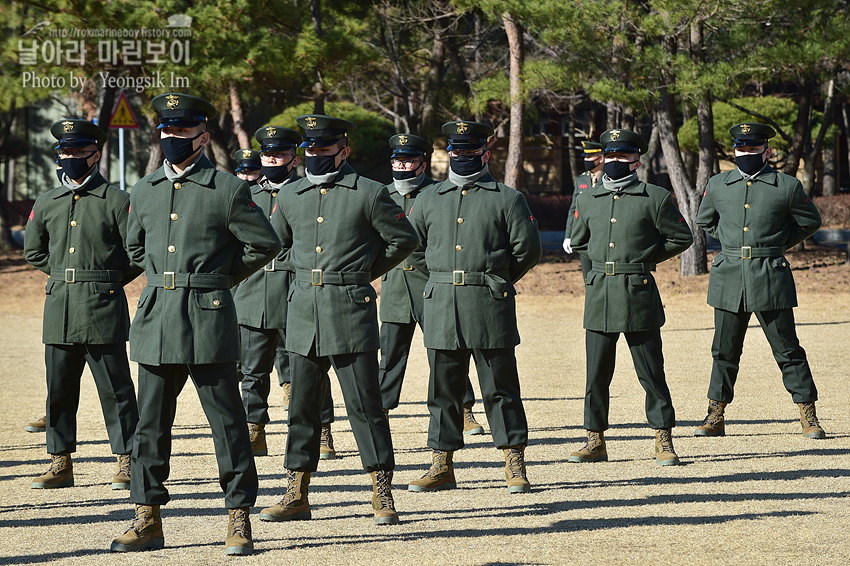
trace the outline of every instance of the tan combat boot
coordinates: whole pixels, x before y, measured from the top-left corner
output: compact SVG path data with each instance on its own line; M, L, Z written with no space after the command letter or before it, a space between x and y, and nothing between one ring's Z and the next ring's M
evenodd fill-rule
M131 461L131 455L129 454L117 455L117 467L116 474L112 477L111 490L119 490L130 489Z
M135 518L130 527L125 533L114 540L110 548L112 552L128 552L148 550L155 550L164 548L164 539L159 505L137 505L135 507Z
M265 432L264 428L265 424L252 423L248 423L249 437L254 457L255 456L264 456L268 455L268 451Z
M531 486L527 479L526 466L524 460L524 454L525 446L520 445L504 449L506 464L505 469L508 491L510 493L526 493L531 491Z
M248 507L228 509L228 521L227 534L225 542L226 551L226 555L252 555L254 550L249 516L250 508Z
M324 460L335 459L336 457L331 430L331 423L326 423L321 425L321 434L319 460Z
M472 409L473 403L467 403L463 405L463 416L464 424L463 435L481 435L485 434L484 428L480 424L476 422Z
M284 398L283 402L285 411L289 411L289 406L291 394L291 382L286 382L282 384Z
M62 453L51 455L51 465L46 473L34 479L31 483L31 488L36 489L46 489L70 487L74 486L73 467L70 455L67 451Z
M398 515L394 507L394 501L392 495L392 485L393 471L379 470L370 474L373 482L373 491L372 504L374 511L374 520L376 525L383 525L398 524L399 520Z
M308 497L308 489L311 476L310 472L303 472L286 469L288 483L286 495L279 503L269 508L262 509L258 516L261 521L269 521L276 522L298 520L311 520L311 512Z
M28 432L34 433L46 431L46 416L39 419L30 422L26 424L25 429Z
M725 430L724 411L728 403L719 401L709 400L708 413L701 426L697 427L694 432L694 436L706 436L710 437L725 436Z
M675 452L672 441L672 429L655 429L654 456L658 464L662 466L679 465L680 463L679 459Z
M815 403L811 402L812 403L796 403L800 410L801 418L801 424L804 436L811 439L825 439L825 432L819 424L816 414Z
M578 451L571 454L568 459L569 462L574 462L583 463L607 461L608 457L603 431L594 431L588 430L586 444Z
M427 492L446 489L452 489L456 488L456 483L453 466L453 451L446 451L434 450L432 454L432 464L426 473L420 479L412 481L408 486L408 490L415 492Z

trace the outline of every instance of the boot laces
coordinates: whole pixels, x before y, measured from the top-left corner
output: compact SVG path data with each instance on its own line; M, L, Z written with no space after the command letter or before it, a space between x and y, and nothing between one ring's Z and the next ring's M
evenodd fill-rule
M251 539L251 532L250 525L248 521L248 514L245 509L231 509L230 522L231 536L237 536L248 539Z
M287 477L287 490L285 495L278 505L285 506L294 501L300 498L300 493L297 484L297 476L296 471L287 469L286 471Z
M378 471L376 474L376 499L381 508L385 508L394 510L394 502L391 491L391 482L389 473L385 471Z
M464 422L467 424L478 424L474 417L471 406L463 405L463 412Z
M807 422L808 426L819 426L819 422L816 415L815 406L813 403L804 403L803 406L803 414L804 418Z
M51 464L49 468L48 472L54 475L59 475L59 473L64 472L67 468L65 457L63 454L55 454L51 456Z
M130 478L131 472L131 456L128 454L124 455L119 455L118 460L118 473Z
M435 450L432 454L432 463L430 467L422 478L422 479L429 478L434 479L438 476L446 471L447 467L447 453L439 450Z
M672 441L671 431L667 429L661 429L658 436L659 442L663 452L669 452L674 453Z
M151 507L147 506L137 505L135 511L135 517L130 527L127 532L133 531L137 536L141 534L143 530L152 524Z
M524 479L524 472L525 466L524 459L524 455L522 451L515 449L509 449L507 456L508 468L512 477L519 477Z
M333 447L332 433L331 432L330 426L322 426L321 431L321 439L320 443L321 445L332 449Z

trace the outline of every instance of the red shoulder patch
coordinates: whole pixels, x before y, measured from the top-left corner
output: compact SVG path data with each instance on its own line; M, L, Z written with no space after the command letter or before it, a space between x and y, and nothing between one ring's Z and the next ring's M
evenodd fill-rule
M34 218L34 208L32 208L28 218L29 221L32 221Z
M578 217L578 212L577 208L574 212L574 215L577 220Z
M580 184L579 187L581 189L587 189L588 187L588 185L586 184Z
M277 205L278 206L276 202L275 202L272 213L273 215L276 211L277 209Z
M407 215L403 212L397 215L397 220L400 220L406 216Z
M532 215L533 216L529 216L529 220L534 221L535 219L536 218Z
M807 196L804 202L804 203L809 202L810 198L809 200L809 196Z
M256 205L257 204L253 201L249 204L249 208L253 209Z
M680 222L684 221L684 217L682 217L679 219L679 223Z
M129 206L128 204L128 215L131 211L132 207L131 203Z
M704 196L703 194L704 198L707 194L707 190L708 189L704 190Z

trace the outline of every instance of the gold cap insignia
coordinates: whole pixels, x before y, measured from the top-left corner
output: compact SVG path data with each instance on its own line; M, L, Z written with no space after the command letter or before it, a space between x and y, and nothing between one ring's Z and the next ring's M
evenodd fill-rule
M401 145L406 145L408 141L408 137L405 135L400 135L398 139L398 143Z
M271 137L275 135L276 133L276 128L274 127L267 127L267 135Z
M166 96L167 102L167 106L169 109L173 109L178 106L179 102L179 97L175 95L168 95Z
M243 159L247 159L251 157L252 151L253 150L247 149L243 149L242 152Z
M751 131L751 127L749 125L745 124L742 124L740 128L742 134L747 134Z
M468 130L468 124L462 121L457 124L457 133L459 134L463 134L467 132Z
M613 141L617 140L620 136L620 131L618 130L612 130L610 134L610 139Z
M311 116L306 118L306 123L308 128L310 129L314 129L317 124L317 120L313 117Z
M73 131L74 127L74 123L70 121L64 121L66 122L62 122L63 130L64 133L68 133Z

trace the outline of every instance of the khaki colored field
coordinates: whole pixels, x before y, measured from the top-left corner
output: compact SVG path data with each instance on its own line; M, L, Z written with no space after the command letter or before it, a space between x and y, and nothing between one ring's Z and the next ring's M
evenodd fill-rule
M502 454L493 449L489 435L470 438L467 447L455 455L458 490L428 494L406 492L406 484L423 473L430 456L425 446L428 418L425 404L428 370L420 333L416 335L400 408L389 417L396 451L395 497L402 524L379 528L372 523L370 478L362 471L337 382L332 382L337 418L333 431L340 459L321 463L311 485L312 522L253 524L257 553L251 557L225 557L223 548L226 520L209 429L190 383L181 396L175 427L170 487L173 501L163 509L166 549L133 555L109 554L109 543L128 526L133 511L127 493L108 489L114 467L93 382L86 370L78 419L78 450L74 457L76 487L56 490L30 490L29 480L47 470L44 435L24 432L25 422L44 414L45 387L41 322L44 275L27 267L18 254L0 257L0 353L4 385L0 394L0 564L278 564L282 565L559 564L823 564L850 564L850 269L843 264L843 251L825 249L790 255L799 289L798 333L808 355L820 393L818 412L829 438L809 441L800 434L799 413L782 386L778 369L754 317L747 337L735 401L727 410L727 437L694 439L692 433L705 414L714 315L704 301L708 277L681 279L674 260L662 266L657 276L669 319L663 330L667 376L679 420L673 439L684 466L661 468L650 457L652 432L645 423L643 396L623 339L613 382L608 464L569 464L566 458L582 444L584 373L583 293L578 262L549 257L520 283L517 302L522 340L517 352L530 430L527 458L532 494L508 495L504 483ZM274 503L283 495L286 419L280 388L274 387L271 396L270 456L256 459L261 483L257 509ZM132 306L144 283L138 280L128 290ZM480 402L475 414L489 432Z

